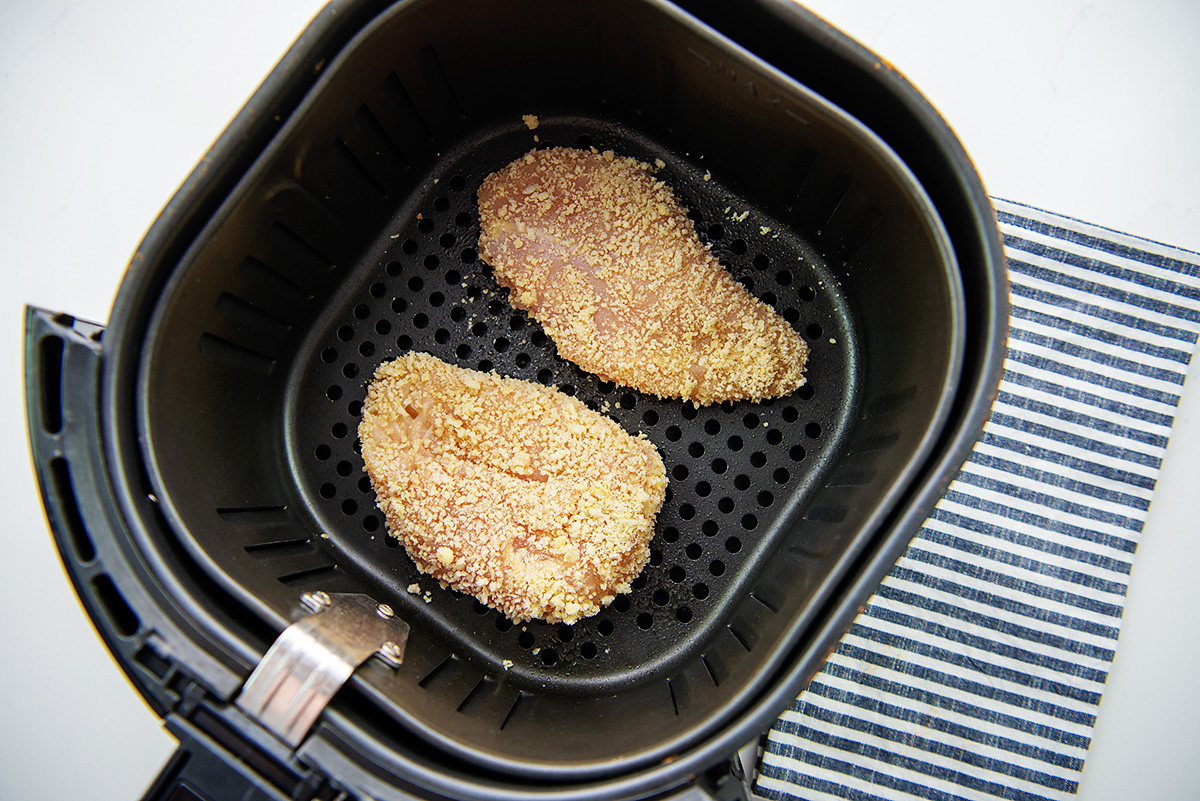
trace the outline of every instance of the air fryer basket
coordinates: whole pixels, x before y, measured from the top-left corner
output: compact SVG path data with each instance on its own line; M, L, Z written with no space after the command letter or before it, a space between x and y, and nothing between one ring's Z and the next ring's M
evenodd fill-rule
M143 447L156 497L182 541L216 581L275 626L285 625L302 590L360 591L390 605L414 628L401 669L368 673L382 710L458 756L501 770L557 779L612 774L667 757L712 732L768 681L823 592L837 583L894 498L914 479L957 389L964 321L957 266L936 212L911 174L881 141L843 112L671 8L653 5L438 2L400 3L369 26L319 84L180 263L158 301L142 354L139 402ZM631 594L577 626L518 625L422 576L383 529L354 439L365 383L379 363L413 348L455 363L558 386L651 438L664 455L672 480L647 569ZM698 227L736 277L809 338L810 384L786 399L698 408L608 385L559 358L539 325L514 309L474 250L478 228L473 194L485 176L533 147L553 144L606 148L665 164L660 174L682 197Z
M1000 243L987 197L959 143L925 100L884 63L789 1L617 0L604 4L547 0L334 0L307 29L160 215L130 264L106 328L30 309L25 339L30 435L42 493L60 553L80 597L122 667L182 744L149 797L402 797L616 799L654 794L693 780L766 728L816 670L961 465L981 427L1002 369L1006 296ZM408 350L425 350L454 363L554 385L654 441L672 479L647 568L631 593L575 627L517 624L421 575L384 531L354 441L365 383L378 363ZM812 346L808 385L785 399L697 408L603 383L561 359L537 322L516 311L477 254L475 192L485 175L532 148L554 144L609 149L655 163L732 275L782 314ZM362 592L393 607L412 629L400 668L369 661L352 676L298 747L286 745L234 702L247 678L311 590Z

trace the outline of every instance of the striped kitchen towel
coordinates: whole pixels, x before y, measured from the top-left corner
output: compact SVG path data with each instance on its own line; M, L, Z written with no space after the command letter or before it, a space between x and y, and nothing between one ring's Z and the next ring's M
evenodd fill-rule
M1011 278L1011 331L1003 379L993 413L969 459L916 537L809 687L768 733L755 790L769 799L1067 799L1075 793L1119 631L1128 577L1200 325L1200 256L1013 203L996 200Z

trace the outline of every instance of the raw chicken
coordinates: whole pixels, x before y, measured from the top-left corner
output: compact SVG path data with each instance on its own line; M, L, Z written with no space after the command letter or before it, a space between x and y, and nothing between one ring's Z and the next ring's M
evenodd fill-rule
M669 188L652 176L650 166L612 153L556 148L530 153L486 178L478 194L481 221L480 254L511 292L512 303L535 317L556 343L560 355L603 378L661 397L683 398L701 404L787 395L803 384L808 347L785 320L739 285L700 241L686 213Z
M570 623L595 613L624 591L646 564L655 518L662 505L667 483L662 457L644 436L633 437L612 421L557 390L522 381L455 367L425 353L411 353L379 367L367 392L359 432L364 462L390 533L400 539L418 568L460 591L472 595L518 622L531 618Z

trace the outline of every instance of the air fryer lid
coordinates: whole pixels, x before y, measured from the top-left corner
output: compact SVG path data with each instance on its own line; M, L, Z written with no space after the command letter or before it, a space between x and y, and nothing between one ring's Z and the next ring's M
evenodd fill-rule
M824 600L842 583L897 497L912 486L958 386L964 319L957 265L941 223L918 183L884 143L848 115L676 10L656 3L608 5L444 1L399 3L365 29L334 63L180 261L158 298L140 351L140 443L154 493L175 535L210 578L276 630L292 619L302 590L361 592L389 605L413 627L404 664L396 671L373 665L358 674L383 718L397 721L460 758L511 774L574 780L625 772L690 748L728 722L771 682ZM558 386L650 438L663 452L672 481L647 568L630 595L576 626L518 625L422 576L384 531L353 440L366 381L378 363L410 349L428 351L450 362ZM478 230L474 194L484 176L533 147L552 144L606 148L655 162L730 271L809 339L810 384L786 399L698 408L607 385L559 358L539 325L514 309L474 250Z

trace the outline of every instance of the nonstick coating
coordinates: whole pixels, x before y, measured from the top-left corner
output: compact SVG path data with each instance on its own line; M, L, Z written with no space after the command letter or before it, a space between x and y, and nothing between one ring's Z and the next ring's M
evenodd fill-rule
M654 3L622 2L620 15L585 4L401 2L370 24L324 75L183 256L154 303L139 365L138 434L156 507L192 560L253 616L278 631L294 616L304 590L367 592L413 625L405 663L396 671L368 664L338 700L382 738L411 734L479 767L554 781L612 775L656 763L711 736L764 692L856 569L894 504L915 482L953 401L962 360L964 317L957 265L939 218L905 165L859 123L676 10ZM668 499L656 525L651 562L631 593L575 627L516 624L423 576L384 530L354 442L365 385L379 363L409 350L425 350L450 362L556 386L655 442L671 474ZM733 276L779 312L810 343L809 384L785 399L698 408L608 385L561 359L537 323L515 310L477 254L476 190L486 175L533 148L552 144L607 148L654 163ZM521 121L527 113L540 117L535 131Z

